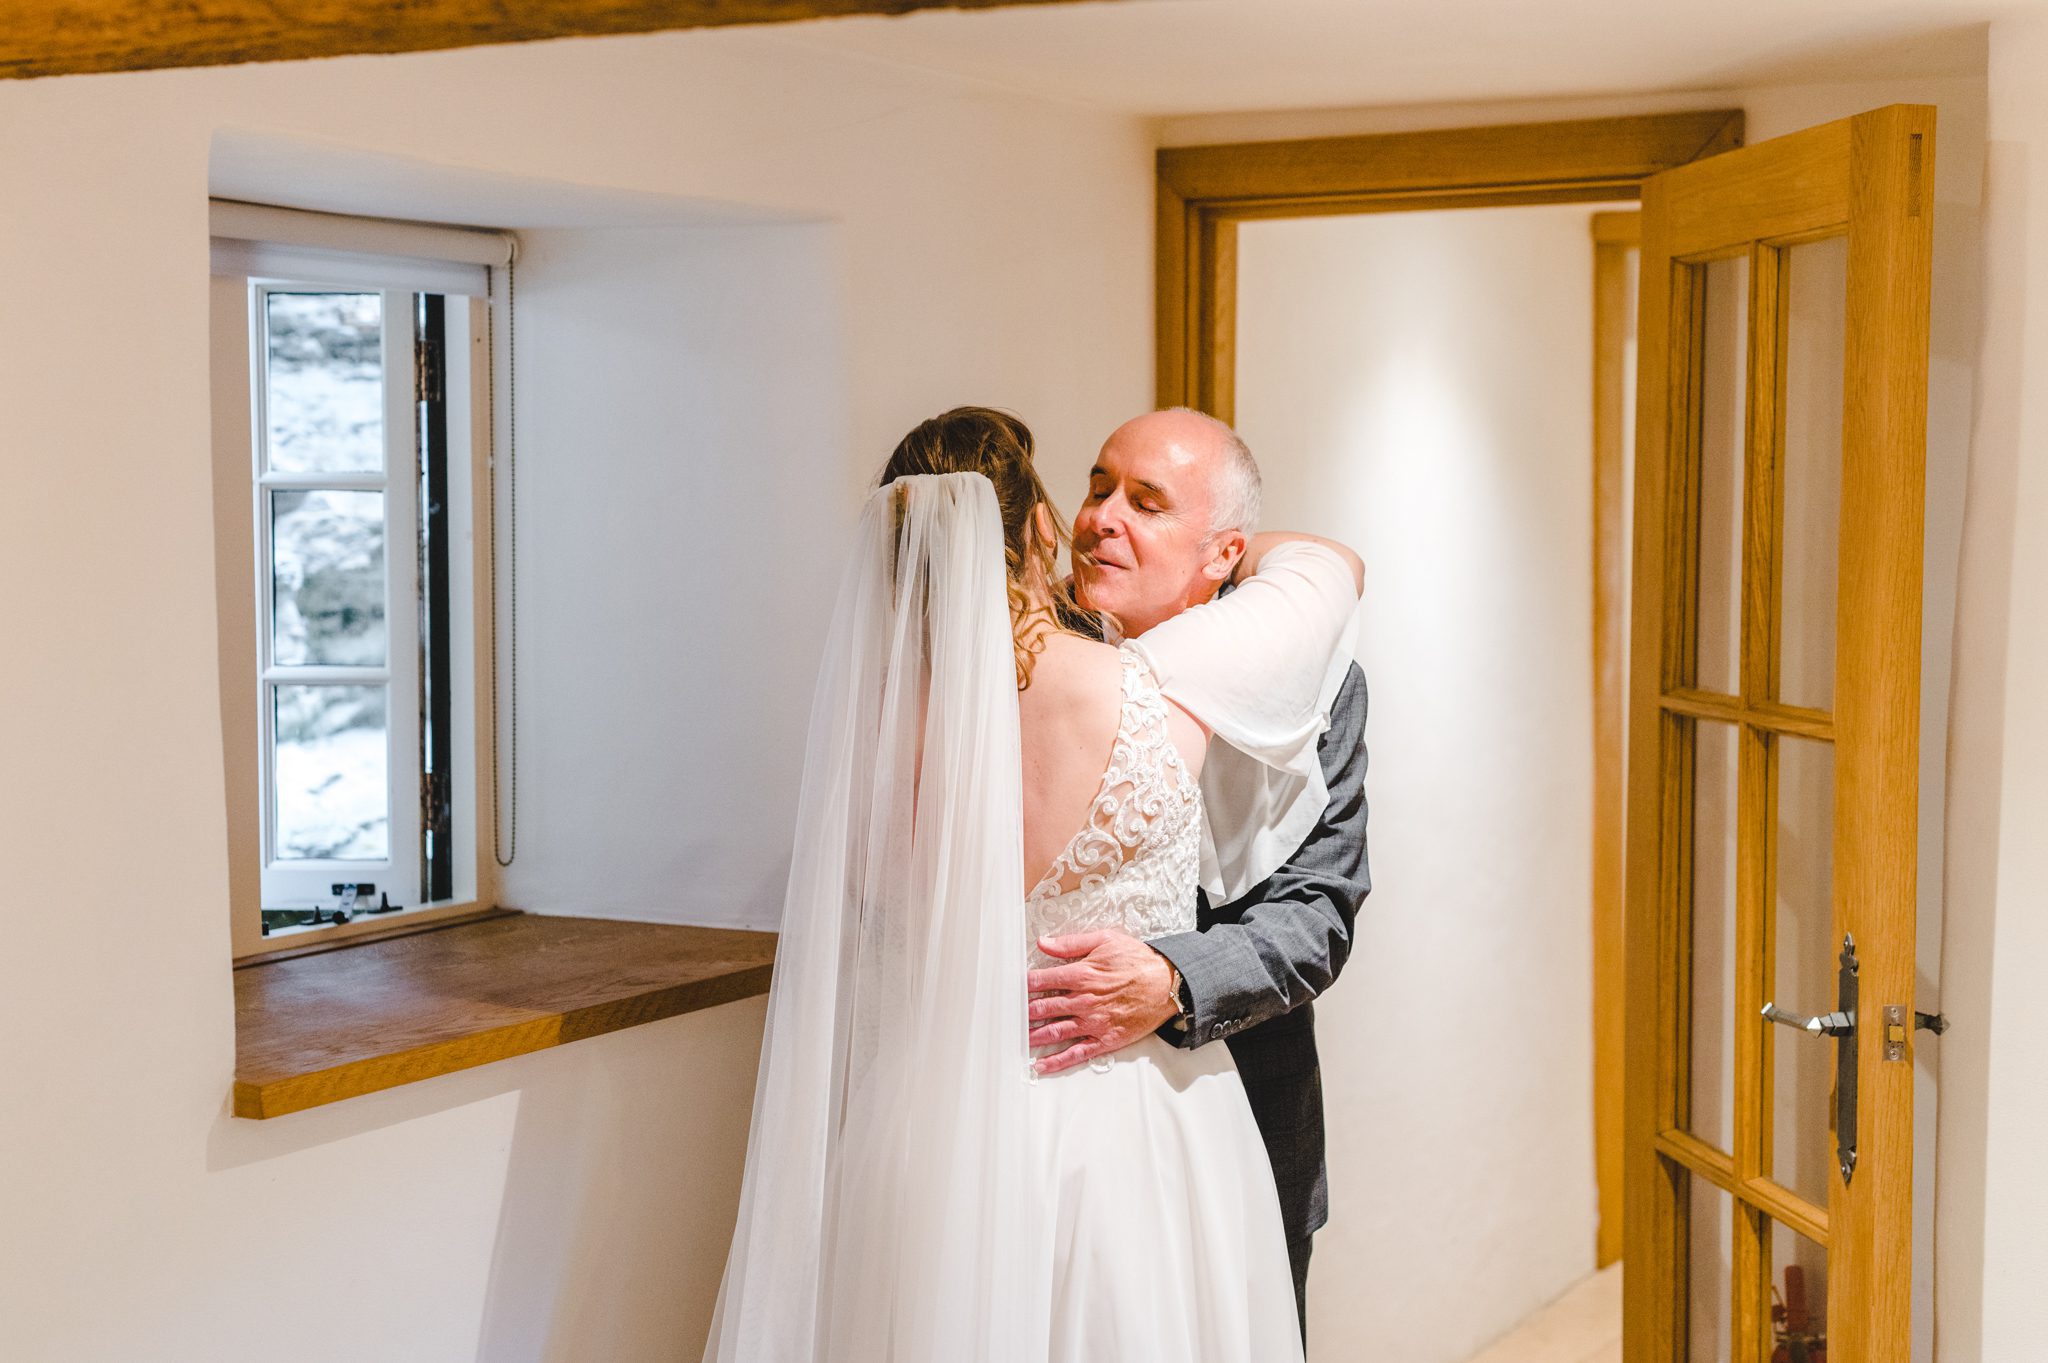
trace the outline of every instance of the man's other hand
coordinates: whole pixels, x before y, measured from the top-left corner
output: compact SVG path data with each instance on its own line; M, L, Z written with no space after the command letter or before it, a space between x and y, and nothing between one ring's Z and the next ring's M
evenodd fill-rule
M1033 1062L1037 1072L1048 1075L1114 1052L1151 1033L1178 1011L1171 990L1172 969L1164 956L1140 940L1122 931L1098 931L1039 938L1039 949L1066 964L1030 972L1028 990L1035 996L1029 1001L1030 1046L1069 1044L1066 1049Z

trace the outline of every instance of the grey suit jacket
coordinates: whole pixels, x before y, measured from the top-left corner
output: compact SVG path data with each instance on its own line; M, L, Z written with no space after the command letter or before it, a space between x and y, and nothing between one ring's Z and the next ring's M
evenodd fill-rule
M1300 1241L1328 1220L1323 1107L1311 1001L1334 981L1349 955L1356 912L1370 890L1367 850L1366 747L1363 739L1369 698L1363 672L1354 662L1333 702L1330 727L1318 742L1330 799L1322 818L1292 858L1247 895L1219 907L1198 901L1198 930L1149 940L1181 972L1192 1007L1192 1023L1185 1031L1169 1021L1158 1034L1178 1046L1193 1047L1224 1038L1230 1045L1272 1162L1288 1239Z

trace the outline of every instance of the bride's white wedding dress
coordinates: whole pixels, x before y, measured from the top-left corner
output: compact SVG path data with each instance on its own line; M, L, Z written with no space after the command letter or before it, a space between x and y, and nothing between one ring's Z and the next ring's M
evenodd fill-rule
M1114 1054L1033 1081L1029 1107L1041 1178L1051 1194L1054 1227L1049 1309L1051 1363L1137 1363L1140 1359L1197 1363L1283 1363L1301 1358L1298 1320L1274 1177L1229 1048L1219 1042L1188 1051L1150 1035ZM1088 819L1026 901L1029 938L1107 929L1147 938L1194 929L1202 810L1200 791L1167 733L1167 703L1135 649L1121 648L1124 694L1116 740ZM1032 947L1032 968L1061 964Z
M992 483L966 473L901 478L870 496L835 606L814 702L736 1224L705 1351L706 1363L1294 1363L1301 1349L1274 1177L1227 1047L1179 1050L1152 1036L1090 1065L1039 1077L1030 1064L1026 984L1036 934L1115 926L1144 938L1194 927L1196 880L1263 879L1262 847L1205 837L1203 799L1166 735L1163 691L1272 774L1219 786L1261 814L1244 826L1283 828L1292 808L1318 807L1316 668L1271 667L1272 658L1329 654L1356 598L1341 562L1319 595L1312 575L1276 573L1264 593L1242 586L1230 601L1232 667L1217 668L1206 628L1160 628L1124 647L1123 702L1116 744L1091 815L1045 883L1023 898L1021 728L1002 532Z

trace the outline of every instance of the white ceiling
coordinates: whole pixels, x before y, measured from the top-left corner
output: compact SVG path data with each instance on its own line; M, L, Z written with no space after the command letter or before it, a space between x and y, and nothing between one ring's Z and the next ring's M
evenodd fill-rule
M1982 72L1982 23L2005 11L2042 8L2041 0L1088 0L979 11L925 11L907 16L834 19L754 31L819 49L956 75L1060 102L1147 115L1534 98Z

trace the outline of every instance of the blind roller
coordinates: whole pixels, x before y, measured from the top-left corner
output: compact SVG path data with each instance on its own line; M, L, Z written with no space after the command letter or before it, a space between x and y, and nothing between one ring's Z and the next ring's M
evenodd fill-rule
M507 232L341 215L215 199L211 205L212 265L213 273L362 287L404 287L423 291L482 296L487 290L489 267L509 264L516 253L516 239Z

